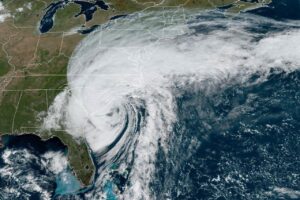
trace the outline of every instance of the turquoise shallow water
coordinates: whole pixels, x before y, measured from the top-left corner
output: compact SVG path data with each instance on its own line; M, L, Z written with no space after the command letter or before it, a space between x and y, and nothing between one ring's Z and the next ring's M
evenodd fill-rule
M105 185L106 199L109 200L117 200L117 198L114 192L114 184L111 182L107 182Z
M177 109L175 114L177 121L169 132L166 141L160 140L149 140L150 144L158 143L155 154L153 173L149 184L143 186L151 191L154 199L172 199L176 200L195 199L212 199L217 200L234 199L300 199L299 195L300 143L300 74L299 67L293 72L284 72L284 68L295 64L291 62L283 62L281 71L275 67L265 74L259 71L248 79L240 82L239 76L229 80L226 76L220 79L225 81L220 86L212 80L205 82L191 82L183 83L179 77L174 77L175 86L169 91L174 97L174 104ZM57 175L44 168L39 157L49 151L62 151L66 149L62 144L50 143L41 143L28 136L9 141L4 141L5 147L2 151L0 162L0 166L4 170L0 174L0 199L46 199L42 193L32 189L32 180L54 199L101 199L104 195L107 200L114 200L127 193L141 195L144 191L131 189L135 182L140 181L137 177L147 166L137 167L138 163L147 162L142 157L153 152L149 151L141 152L144 143L140 144L147 128L147 113L151 111L142 98L137 105L132 104L139 114L136 125L132 129L132 133L127 135L123 142L117 141L122 147L117 155L106 161L107 157L94 154L97 170L94 184L89 188L79 191L80 185L69 168ZM238 34L231 36L232 31L251 36L245 38L251 39L250 49L261 40L273 34L274 39L284 39L293 41L296 37L292 37L284 33L299 29L293 26L274 23L268 20L258 21L254 18L241 15L229 20L238 26L227 25L220 14L208 13L198 18L193 28L197 34L211 37L224 31L225 37L219 40L229 45L239 38ZM14 174L25 174L12 181L12 177L7 178L11 168ZM241 25L248 20L254 20L247 26ZM22 193L12 192L14 188L20 188ZM165 103L158 98L159 105ZM282 33L285 37L276 37ZM28 182L28 173L32 175ZM221 47L211 44L216 49ZM248 45L240 49L248 49ZM135 102L130 98L129 103ZM9 187L9 191L2 189ZM122 199L135 199L131 197ZM164 116L159 116L164 121Z
M65 170L56 177L56 182L57 186L55 191L55 195L60 195L71 194L77 192L81 187L80 183L76 178L71 172L70 170Z

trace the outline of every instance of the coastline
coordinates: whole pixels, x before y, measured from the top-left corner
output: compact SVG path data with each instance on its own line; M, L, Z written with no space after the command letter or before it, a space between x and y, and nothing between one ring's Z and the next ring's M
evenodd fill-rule
M8 136L27 136L25 135L38 137L42 142L46 142L52 139L56 138L66 147L67 151L68 164L72 172L77 179L80 183L81 185L81 189L82 189L89 186L93 184L96 172L96 168L94 162L94 161L91 155L91 151L87 144L83 141L80 141L79 145L77 140L71 141L72 143L76 143L83 148L86 147L87 149L86 154L80 154L81 149L77 149L80 151L74 151L74 148L70 147L70 141L68 146L68 141L64 140L64 139L59 137L58 135L52 134L49 137L34 133L28 133L24 132L24 133L13 134L7 133L1 134L0 132L0 148L4 148L5 146L3 143L3 137ZM83 166L74 165L74 156L76 159L76 153L80 153L78 154L83 155L90 161L89 167L93 167L86 173L84 173L84 171L81 167Z

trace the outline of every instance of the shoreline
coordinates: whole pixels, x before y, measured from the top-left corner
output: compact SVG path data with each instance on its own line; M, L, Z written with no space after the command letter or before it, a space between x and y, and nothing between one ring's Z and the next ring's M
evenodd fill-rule
M54 134L51 134L51 136L47 137L48 136L44 137L38 134L25 132L23 133L14 134L8 133L0 134L0 149L4 148L5 146L3 143L3 137L6 136L16 136L16 137L20 136L24 136L29 135L27 136L32 136L36 137L43 142L46 142L52 139L58 139L61 144L66 147L67 151L67 154L68 164L73 174L80 183L81 185L81 187L79 191L85 188L89 188L93 183L95 178L96 171L96 167L93 159L91 155L91 151L88 145L87 145L85 141L84 144L87 148L88 150L88 155L89 159L91 162L93 167L92 174L89 178L89 179L88 183L85 183L80 174L79 174L75 171L81 171L84 169L77 169L75 165L74 167L71 163L72 163L71 159L73 155L71 154L70 153L70 148L68 144L62 139L58 136ZM75 143L77 143L77 142L74 138Z

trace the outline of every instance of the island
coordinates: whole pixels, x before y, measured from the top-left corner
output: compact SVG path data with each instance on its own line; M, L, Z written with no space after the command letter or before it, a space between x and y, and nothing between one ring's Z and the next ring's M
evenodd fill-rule
M73 138L66 130L56 131L41 131L41 123L54 99L67 85L66 73L69 59L78 43L89 33L111 20L117 20L135 12L157 9L169 9L188 8L211 9L219 8L228 13L237 13L269 4L272 0L163 0L109 0L105 1L99 0L28 0L1 0L0 5L0 42L1 46L0 53L0 144L2 135L15 135L34 134L45 140L56 137L67 147L69 164L75 175L84 188L93 182L96 170L89 147L84 138Z

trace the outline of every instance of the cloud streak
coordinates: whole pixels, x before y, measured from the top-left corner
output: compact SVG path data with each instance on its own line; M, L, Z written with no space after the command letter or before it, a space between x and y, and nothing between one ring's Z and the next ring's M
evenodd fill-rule
M128 195L132 199L149 198L150 192L147 188L147 184L151 178L151 174L154 168L155 155L159 139L167 138L171 126L176 120L176 108L171 89L175 81L183 84L210 79L220 81L227 77L234 77L238 75L241 80L256 72L266 73L271 68L281 68L288 71L298 69L300 65L300 32L296 29L291 29L289 24L285 25L263 18L252 16L246 18L228 19L223 17L218 13L195 13L187 10L183 15L178 15L172 11L150 12L132 16L112 22L91 34L80 43L70 61L68 68L68 86L65 91L58 95L44 120L43 129L49 130L64 129L76 138L84 137L94 152L101 152L114 142L122 130L129 132L133 130L137 117L138 102L144 102L146 108L147 116L141 129L136 150L140 154L136 155L134 167L136 172L131 177L136 180L124 196ZM276 32L270 32L262 34L251 32L251 28L264 23L284 28ZM209 16L216 17L212 21ZM293 27L299 25L292 23ZM114 153L118 152L117 148Z

